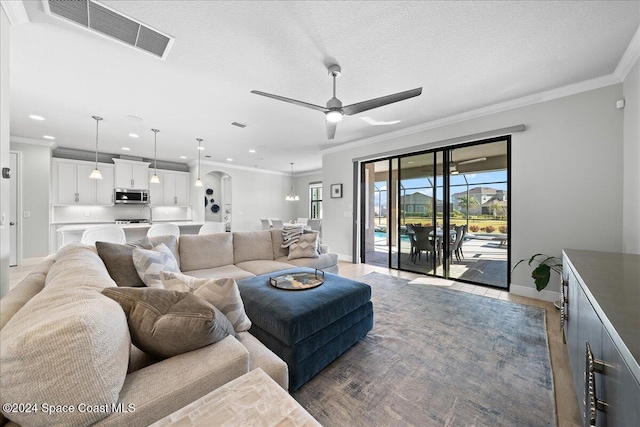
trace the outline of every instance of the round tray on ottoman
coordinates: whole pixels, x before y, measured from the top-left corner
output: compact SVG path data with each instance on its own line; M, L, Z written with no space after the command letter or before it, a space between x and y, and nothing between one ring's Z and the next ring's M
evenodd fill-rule
M302 290L314 288L324 283L324 271L316 269L314 273L300 272L281 275L269 279L269 283L276 288L288 290Z

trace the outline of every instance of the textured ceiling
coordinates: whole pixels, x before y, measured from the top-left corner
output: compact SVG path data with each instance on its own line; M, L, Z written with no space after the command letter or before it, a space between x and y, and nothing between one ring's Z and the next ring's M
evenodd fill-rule
M176 38L164 61L46 14L41 1L25 1L30 23L11 25L11 136L41 140L43 135L53 135L59 147L93 150L95 139L94 115L105 117L100 126L100 151L147 158L153 157L153 127L158 128L158 160L187 163L197 157L196 138L204 138L205 154L218 163L233 157L233 164L287 172L294 161L296 173L321 168L320 149L358 140L612 73L640 24L640 1L490 2L346 1L342 2L104 1L106 5ZM321 105L331 97L331 82L325 67L338 62L344 74L337 80L337 97L348 104L422 86L422 96L342 119L334 141L327 141L323 113L251 94L254 89ZM392 125L371 125L365 118L378 122L401 121ZM229 125L232 120L250 125L245 130ZM30 113L44 116L46 121L29 120ZM142 117L142 122L131 121L126 115ZM128 137L131 132L141 135L138 140Z

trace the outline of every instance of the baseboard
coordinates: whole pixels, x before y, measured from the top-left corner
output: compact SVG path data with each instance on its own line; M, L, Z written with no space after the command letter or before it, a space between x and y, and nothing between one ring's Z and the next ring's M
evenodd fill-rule
M338 260L348 262L353 262L352 256L348 255L341 254L337 254L338 256Z
M560 296L559 292L555 292L546 290L539 292L534 288L512 284L510 287L510 293L515 295L522 296L545 301L554 302L559 300Z

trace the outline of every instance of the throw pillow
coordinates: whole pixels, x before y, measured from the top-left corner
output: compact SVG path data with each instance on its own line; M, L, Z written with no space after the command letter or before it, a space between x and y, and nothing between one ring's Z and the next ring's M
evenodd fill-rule
M227 318L214 306L192 294L163 289L137 288L105 288L102 293L120 304L126 315L133 344L151 356L162 359L167 358L203 347L219 341L229 335L236 336L233 327Z
M139 287L145 286L144 282L139 277L133 262L132 255L134 248L151 249L153 246L147 236L143 238L123 245L114 243L97 241L95 244L98 254L105 265L109 274L118 286Z
M318 258L319 256L317 249L317 233L312 233L308 234L302 234L299 238L297 243L293 243L289 248L289 254L287 259L291 260L299 258Z
M132 259L138 275L145 285L149 287L163 288L162 282L160 276L160 271L164 270L173 271L178 271L177 261L168 247L163 243L150 250L137 248L133 249Z
M181 265L181 262L179 252L178 237L173 235L163 235L159 236L154 236L149 238L151 245L148 249L157 246L161 244L165 244L171 251L176 259L179 269Z
M241 332L248 331L251 326L251 320L247 317L237 284L234 279L227 278L219 279L205 279L197 278L174 272L165 271L161 271L160 275L165 288L178 291L189 292L205 300L220 310L229 320L232 324L236 332Z

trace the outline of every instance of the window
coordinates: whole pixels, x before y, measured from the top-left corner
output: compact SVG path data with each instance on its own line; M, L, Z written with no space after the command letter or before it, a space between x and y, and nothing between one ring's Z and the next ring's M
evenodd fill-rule
M309 184L310 200L310 206L309 217L312 219L322 219L322 182L315 182Z

